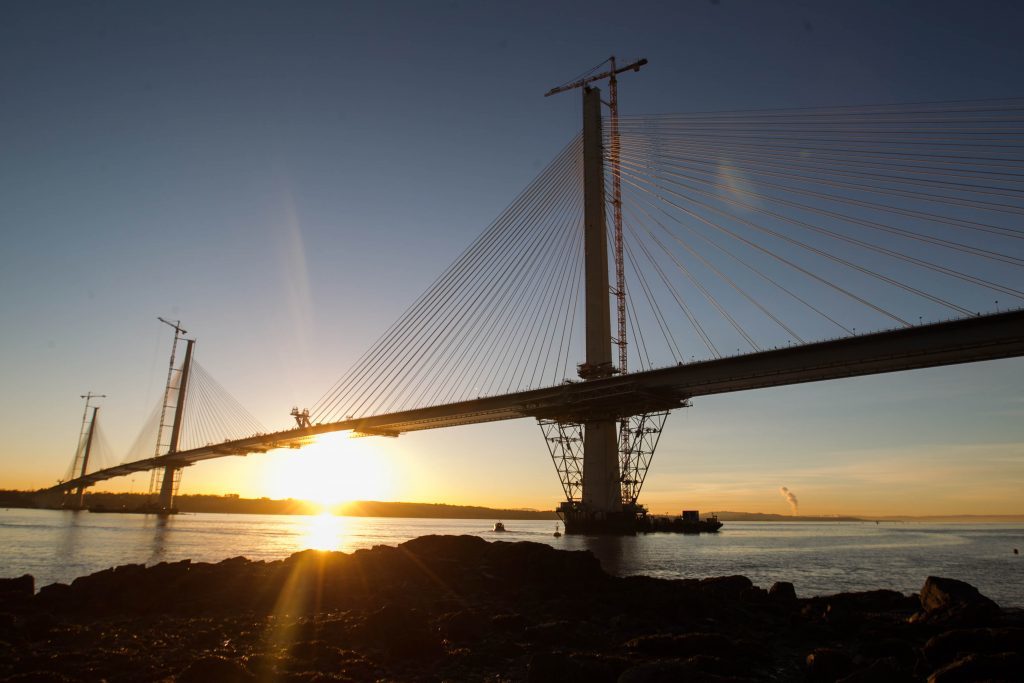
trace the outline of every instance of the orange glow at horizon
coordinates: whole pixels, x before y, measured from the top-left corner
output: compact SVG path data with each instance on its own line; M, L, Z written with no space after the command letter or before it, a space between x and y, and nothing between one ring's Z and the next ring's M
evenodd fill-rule
M366 439L352 439L345 433L331 433L318 436L314 443L297 451L277 451L263 469L264 489L268 497L278 499L290 498L316 503L325 508L354 500L386 499L392 494L393 482L388 461L374 452L373 443Z

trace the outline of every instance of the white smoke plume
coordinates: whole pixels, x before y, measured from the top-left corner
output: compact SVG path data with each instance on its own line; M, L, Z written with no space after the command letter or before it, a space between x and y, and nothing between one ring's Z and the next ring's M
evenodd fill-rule
M798 500L794 493L784 486L780 487L780 494L784 496L791 507L792 514L797 514L798 510Z

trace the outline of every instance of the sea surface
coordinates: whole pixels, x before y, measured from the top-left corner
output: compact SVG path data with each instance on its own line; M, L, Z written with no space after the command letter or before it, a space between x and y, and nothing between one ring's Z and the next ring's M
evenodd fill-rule
M280 559L307 548L348 552L380 544L393 545L418 536L430 534L472 534L491 540L542 542L560 549L592 551L607 571L619 575L641 574L664 578L691 578L743 574L765 589L777 581L792 581L800 597L883 588L917 593L928 574L965 580L1004 607L1024 608L1024 555L1013 555L1014 547L1024 552L1024 524L989 524L869 522L728 522L719 533L696 535L655 534L632 537L553 537L554 522L505 520L506 533L492 532L493 520L465 520L223 514L185 514L163 519L148 515L17 509L0 509L0 577L34 574L37 588L53 582L69 582L77 577L117 565L189 559L210 562L237 556L266 560Z

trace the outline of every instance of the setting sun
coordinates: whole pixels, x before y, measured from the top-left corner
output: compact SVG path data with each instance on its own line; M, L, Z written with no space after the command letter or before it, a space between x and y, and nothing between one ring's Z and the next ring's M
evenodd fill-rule
M392 482L387 459L381 457L369 439L351 439L347 433L331 433L317 437L316 442L297 451L281 450L273 452L265 470L265 489L271 498L291 498L305 500L328 506L355 500L386 499L390 494Z

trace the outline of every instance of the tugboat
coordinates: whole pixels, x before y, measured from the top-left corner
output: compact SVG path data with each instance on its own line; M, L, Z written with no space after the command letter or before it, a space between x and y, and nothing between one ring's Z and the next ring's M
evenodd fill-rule
M504 532L506 531L504 525L501 521L498 521L494 523L493 530L495 532Z
M714 513L701 521L698 510L684 510L679 518L647 516L645 526L640 530L646 533L654 533L661 532L690 534L709 533L715 533L723 526Z

